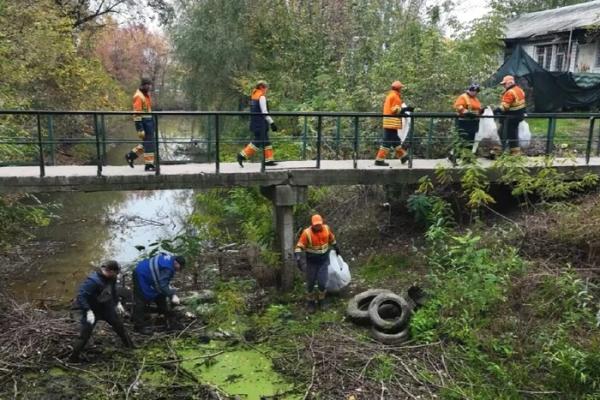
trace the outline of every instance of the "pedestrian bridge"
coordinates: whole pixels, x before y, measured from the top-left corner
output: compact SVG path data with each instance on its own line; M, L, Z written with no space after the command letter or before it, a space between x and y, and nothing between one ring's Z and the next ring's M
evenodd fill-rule
M423 176L433 176L437 168L441 167L460 169L454 166L446 159L415 159L410 166L397 160L390 160L390 167L379 167L371 160L323 160L317 169L314 161L282 161L276 166L263 168L260 163L246 163L242 169L237 163L222 163L217 173L214 164L206 163L195 163L171 165L161 165L159 175L152 172L144 172L143 166L138 165L133 169L127 166L104 166L99 174L98 166L46 166L44 176L40 176L40 167L28 166L14 166L0 167L0 193L30 192L151 190L176 189L203 189L242 186L275 186L284 185L304 187L308 186L414 184ZM584 158L555 158L554 163L556 168L562 171L574 171L600 173L600 157L592 157L588 160ZM490 179L494 181L493 162L486 159L479 159L480 165L490 171ZM533 170L539 164L539 158L530 158L530 165Z

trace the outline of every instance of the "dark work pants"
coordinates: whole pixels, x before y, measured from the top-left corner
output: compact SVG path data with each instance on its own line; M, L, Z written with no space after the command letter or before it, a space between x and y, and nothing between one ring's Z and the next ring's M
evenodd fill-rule
M142 123L144 131L144 136L143 145L145 153L155 153L155 141L154 137L155 133L154 120L150 118L143 118Z
M102 320L107 322L121 339L125 347L132 347L133 345L131 340L126 332L121 318L117 315L114 304L111 302L98 308L92 309L95 316L95 320L94 324L89 324L87 321L87 312L82 312L80 334L74 345L72 356L77 357L85 346L90 338L97 321Z
M270 128L266 127L262 130L253 130L254 137L252 141L251 142L254 146L260 149L271 145L271 143L269 137L269 129Z
M457 119L457 128L460 139L465 142L465 146L470 146L473 144L475 136L479 128L479 119L473 118L475 119Z
M322 255L313 255L307 252L306 260L307 264L306 269L306 280L308 293L312 293L316 282L318 288L321 292L325 291L328 277L329 253Z
M511 111L506 112L506 115L510 117L504 120L504 123L507 124L506 131L506 140L509 148L519 148L518 133L518 127L520 123L524 119L525 109L521 109L523 110Z
M382 146L387 148L391 150L402 144L396 129L391 129L385 128L383 137Z
M134 293L134 308L132 318L135 328L139 329L145 326L145 315L146 307L149 303L154 302L156 303L160 314L164 315L167 319L169 321L171 317L166 296L162 295L151 301L146 300L140 287L137 276L134 272L132 276Z

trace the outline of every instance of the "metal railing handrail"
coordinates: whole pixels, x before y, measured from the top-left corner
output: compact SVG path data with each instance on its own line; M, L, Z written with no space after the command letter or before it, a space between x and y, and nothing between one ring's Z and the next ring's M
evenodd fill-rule
M56 146L62 142L53 138L53 117L58 115L67 116L92 116L94 136L90 139L73 139L77 143L96 144L97 176L102 175L107 143L138 143L138 140L121 139L117 140L106 140L105 116L131 116L141 114L133 111L75 110L0 110L0 115L20 115L35 116L37 124L37 135L25 142L21 136L12 141L0 140L0 144L34 144L38 146L39 156L40 177L45 177L44 145ZM307 117L316 118L316 163L315 168L319 169L321 164L323 141L323 118L336 117L336 156L339 155L340 125L340 118L351 118L350 131L354 134L343 137L352 139L352 150L353 168L357 168L359 137L359 118L382 118L386 116L401 117L410 119L410 128L406 139L408 146L408 168L412 168L415 120L430 118L430 129L427 140L432 140L432 128L434 119L456 119L460 118L455 112L416 112L400 115L388 115L372 112L367 112L275 111L268 114L275 116L304 117L303 147L302 152L304 158L306 153ZM215 173L220 173L220 145L231 141L221 139L219 119L225 116L240 116L263 115L262 113L252 113L244 111L153 111L142 115L149 116L154 120L155 132L154 136L156 175L160 175L160 164L159 143L171 143L171 140L159 140L159 117L172 116L208 116L209 127L208 138L204 140L194 139L198 143L206 143L210 146L214 145L215 159ZM557 119L589 119L589 128L585 156L587 165L589 163L594 135L595 119L600 118L600 113L526 113L526 119L549 119L545 154L549 154L554 145L554 136ZM47 117L49 137L46 141L42 134L42 117ZM508 115L482 116L477 118L489 118L504 119L519 118L519 116ZM54 165L54 146L50 154L50 163ZM262 155L261 172L265 171L264 151ZM501 139L505 141L507 124L505 124ZM600 139L595 153L600 156ZM187 141L182 141L175 139L173 143L190 143ZM209 163L212 155L209 148ZM427 153L429 158L429 147Z

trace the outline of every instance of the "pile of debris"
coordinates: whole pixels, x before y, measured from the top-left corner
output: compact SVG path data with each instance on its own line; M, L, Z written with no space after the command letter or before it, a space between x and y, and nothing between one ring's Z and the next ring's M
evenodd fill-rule
M407 340L409 336L409 323L410 317L414 310L422 305L425 300L424 292L417 286L412 286L407 291L406 296L400 296L387 289L371 289L358 294L350 300L347 309L347 314L348 318L359 325L371 325L371 334L374 339L385 344L399 344Z

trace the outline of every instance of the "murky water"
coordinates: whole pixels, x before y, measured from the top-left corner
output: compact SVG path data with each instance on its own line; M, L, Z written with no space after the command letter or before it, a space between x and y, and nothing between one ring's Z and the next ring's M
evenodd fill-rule
M194 190L170 190L166 191L138 191L83 193L77 192L40 195L42 201L62 205L54 211L58 218L49 226L37 231L36 242L41 246L49 246L57 249L53 255L36 259L30 271L14 283L11 288L16 297L23 300L42 299L51 299L61 302L66 302L73 298L80 283L95 265L106 259L115 259L123 264L134 263L142 254L135 246L147 246L158 240L175 236L184 228L186 219L193 210ZM160 126L162 137L176 138L191 137L191 124L164 121ZM124 164L124 154L132 145L121 144L108 149L107 160L110 165ZM161 146L162 153L167 159L176 160L183 157L174 144ZM201 160L201 153L196 151L193 160ZM135 168L144 168L141 164ZM123 125L126 130L129 125Z

